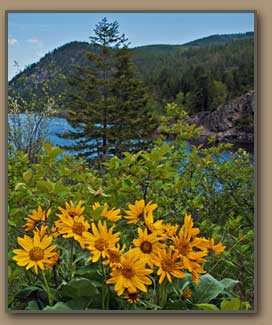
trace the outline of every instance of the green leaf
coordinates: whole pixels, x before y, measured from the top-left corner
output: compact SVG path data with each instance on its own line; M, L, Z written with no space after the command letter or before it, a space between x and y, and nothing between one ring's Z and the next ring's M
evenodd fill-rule
M196 306L202 310L217 310L217 311L219 310L216 305L212 304L195 304L195 306Z
M24 183L29 183L32 177L33 173L31 169L29 169L29 170L23 173L23 180L26 182Z
M234 298L230 300L223 300L220 305L221 310L228 311L234 311L241 310L241 302L239 298Z
M96 271L98 271L96 266L88 265L89 266L84 266L80 268L77 269L76 274L76 275L80 275L80 276L92 281L98 281L102 282L102 276Z
M186 310L188 309L188 305L184 302L186 301L181 300L179 301L168 303L167 304L164 308L164 309L171 310Z
M228 278L226 278L220 281L220 283L222 283L224 285L225 289L231 289L238 283L240 282L237 280L232 279Z
M38 181L36 187L37 185L37 188L41 191L46 193L50 193L52 192L54 187L52 183L48 181L42 180L43 181Z
M8 225L13 226L15 226L16 228L17 224L15 220L12 220L8 219Z
M29 286L24 288L17 293L16 292L15 298L22 300L26 300L32 297L34 297L37 292L42 292L44 291L40 288L35 286Z
M47 307L43 308L43 310L52 311L62 311L71 310L71 309L68 305L63 302L58 302L53 306L45 306Z
M194 285L194 288L192 298L193 303L197 304L199 303L204 304L202 303L207 303L218 296L219 294L223 292L225 287L224 286L221 282L217 280L209 274L204 275L200 277L200 282L198 285Z
M50 156L52 150L52 146L48 143L45 143L43 146L45 150L47 155Z
M78 297L90 297L99 294L99 291L92 282L88 279L82 277L78 277L73 279L69 282L61 287L61 292L60 292L63 297L67 297L71 298Z
M30 301L29 301L25 309L28 310L40 310L39 306L36 300L32 300Z
M24 183L17 183L15 186L15 191L17 191L21 189L25 189L26 188L26 184Z
M66 302L66 305L70 308L74 310L84 310L91 304L93 297L79 297L75 299L72 299Z
M96 221L98 221L100 219L102 211L103 211L104 207L103 205L94 210L90 212L91 217Z
M64 152L64 150L58 147L53 147L49 155L52 160L53 158L53 160L58 156Z
M248 303L250 302L241 302L241 310L250 310L248 309L252 306Z

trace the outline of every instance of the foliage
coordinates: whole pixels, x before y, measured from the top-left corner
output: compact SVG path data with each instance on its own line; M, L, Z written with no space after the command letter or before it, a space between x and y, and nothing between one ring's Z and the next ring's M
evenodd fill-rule
M19 151L10 152L8 168L9 190L8 219L9 265L9 303L11 309L38 309L49 308L55 310L108 308L113 309L158 309L162 308L178 310L198 309L205 310L245 310L253 307L254 301L254 234L253 175L254 169L248 153L241 149L231 153L231 145L225 144L208 147L189 145L188 140L198 136L199 129L186 123L188 115L180 110L176 104L168 104L167 114L161 118L160 137L149 152L142 150L136 153L125 152L123 157L114 156L104 163L105 167L103 171L88 168L86 162L64 154L63 150L48 144L44 145L44 152L38 155L36 163L31 163L26 154ZM163 220L163 224L182 225L182 218L186 213L192 215L195 223L201 230L202 236L214 238L214 244L221 241L226 248L224 252L208 256L204 267L209 273L200 277L200 285L194 284L189 274L184 279L175 279L167 289L160 288L160 299L168 297L167 305L162 307L151 293L153 289L146 294L141 294L136 304L129 304L118 296L112 287L100 285L104 282L102 265L86 261L89 255L77 243L71 256L71 243L73 239L63 239L59 249L60 258L55 278L55 271L46 270L52 306L48 308L48 291L43 280L30 271L25 271L13 263L11 250L17 247L17 237L23 237L24 218L31 215L31 211L41 206L46 211L52 210L47 220L51 226L59 212L57 208L63 206L65 201L82 202L85 208L84 216L88 217L90 223L109 216L124 215L130 204L142 199L146 202L156 203L158 207L154 216L154 223ZM121 241L129 246L136 235L135 225L126 225L125 218L116 222L116 230L121 232ZM164 133L176 134L175 139L170 142L165 140ZM91 297L79 290L88 287ZM94 202L99 202L101 206L94 209ZM79 281L74 291L74 281Z
M151 141L150 134L155 128L155 122L147 108L147 95L143 83L136 79L130 53L127 48L127 40L124 35L119 35L118 22L109 23L105 18L94 28L94 36L90 37L95 51L86 53L91 66L79 67L78 72L69 82L70 86L67 90L67 96L63 106L67 120L74 129L58 136L65 138L73 139L73 145L64 147L74 151L79 156L85 157L87 160L104 161L110 156L114 155L121 156L123 151L137 151L141 148L147 148Z
M196 78L199 65L203 70L207 81L211 87L214 81L222 83L220 92L211 92L207 93L206 103L213 103L207 110L214 110L217 102L214 98L220 97L220 104L224 97L221 89L227 87L227 101L254 88L254 50L253 33L244 33L246 34L217 35L201 40L195 40L193 44L175 45L151 45L128 49L132 57L133 62L137 68L138 76L149 89L149 96L160 104L161 108L169 101L174 101L178 93L182 92L186 95L197 96ZM86 42L71 42L49 53L42 59L14 77L9 84L9 90L21 96L26 100L32 101L34 93L42 99L40 88L47 82L49 86L49 95L55 98L62 94L65 88L65 83L62 76L68 77L71 73L76 72L76 65L92 67L92 63L86 57L85 52L96 53L95 46ZM203 106L192 111L198 111L207 107ZM206 88L210 86L203 84Z
M33 111L33 107L29 107L28 103L26 103L22 98L17 98L9 97L8 100L9 109L8 122L8 138L9 144L13 146L17 150L23 152L27 154L30 161L34 162L36 155L41 151L43 142L47 141L48 133L48 122L46 118L49 116L52 110L52 102L48 102L47 108L41 112L37 112ZM20 114L23 110L25 114Z

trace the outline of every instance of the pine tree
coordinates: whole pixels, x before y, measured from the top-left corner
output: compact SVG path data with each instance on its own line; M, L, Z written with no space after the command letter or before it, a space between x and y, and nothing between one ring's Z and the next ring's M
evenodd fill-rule
M69 97L66 106L70 107L66 115L67 120L75 130L66 133L61 136L73 140L72 145L64 147L73 151L89 160L105 161L110 156L114 154L120 156L123 151L135 151L141 148L145 149L150 143L151 130L155 128L153 118L146 108L147 100L146 90L142 83L135 78L135 74L128 48L128 44L124 34L119 35L118 22L109 23L105 17L94 29L94 36L90 37L93 47L93 51L86 54L90 62L90 66L78 67L77 72L69 82L71 87Z

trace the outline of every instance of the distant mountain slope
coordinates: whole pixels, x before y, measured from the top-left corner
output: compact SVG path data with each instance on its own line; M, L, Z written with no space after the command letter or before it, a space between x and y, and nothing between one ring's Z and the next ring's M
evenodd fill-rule
M138 75L149 87L151 95L156 101L163 103L174 100L178 92L192 93L196 87L194 71L201 65L209 77L225 84L228 91L228 99L241 94L248 90L253 88L254 66L254 46L253 33L249 32L244 34L214 35L182 45L150 45L133 48L131 50ZM14 96L18 95L29 101L33 96L44 97L43 86L48 87L48 95L54 97L60 95L66 86L65 82L76 69L77 65L83 66L90 65L84 53L95 50L89 43L75 41L66 44L45 55L40 61L29 66L13 78L9 83L9 95Z
M248 33L230 34L219 34L213 35L199 39L186 43L181 46L186 47L200 47L214 45L223 45L228 44L232 42L238 41L246 39L253 39L254 37L254 32L246 32Z

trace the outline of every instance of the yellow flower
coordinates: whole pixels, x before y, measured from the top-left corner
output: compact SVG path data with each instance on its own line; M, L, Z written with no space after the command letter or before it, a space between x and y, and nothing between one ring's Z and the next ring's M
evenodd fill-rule
M148 235L147 229L144 229L144 231L140 228L138 228L138 232L139 238L133 240L133 243L135 247L136 248L132 248L132 252L133 251L137 254L138 254L141 259L146 260L147 263L152 269L153 265L153 261L154 257L158 254L158 252L163 245L158 241L161 239L156 232L149 234Z
M59 254L57 253L53 253L54 255L50 258L49 259L49 260L46 265L46 268L50 268L52 267L58 262L59 258Z
M50 229L50 235L54 237L52 238L57 238L60 234L58 228L55 224L53 224Z
M191 267L191 271L190 271L192 275L192 279L194 283L198 284L200 282L199 278L200 274L204 274L207 272L196 262L192 262L190 263Z
M130 204L128 206L129 208L130 209L125 211L127 215L124 217L128 220L127 222L128 224L132 223L136 224L138 221L143 220L145 216L152 214L153 214L153 211L157 208L157 204L151 204L151 202L145 205L145 201L143 199L138 201L136 200L134 205Z
M112 208L111 210L108 210L108 205L106 202L104 205L104 208L101 213L101 217L103 217L112 222L115 222L121 219L122 218L120 214L120 209L116 209ZM101 206L100 203L97 202L93 205L92 206L93 210L95 210Z
M108 230L107 227L106 221L102 224L103 223L99 220L98 224L98 228L94 223L91 224L92 228L92 233L84 233L84 238L87 246L86 248L92 253L92 257L88 260L92 260L92 262L97 262L101 257L105 258L107 250L111 248L115 248L116 243L119 241L119 232L114 234L113 235L113 230L114 226L112 227Z
M117 268L114 268L110 274L111 278L107 280L106 284L115 284L114 289L120 297L126 289L130 292L136 292L138 288L139 291L147 292L146 284L147 286L153 283L147 276L154 271L145 268L145 264L146 264L144 260L140 259L138 255L131 251L129 251L125 254L121 256L121 267Z
M45 225L42 225L41 228L36 227L34 231L33 230L34 234L36 231L39 235L41 239L47 234L47 228L49 228Z
M136 303L140 301L139 296L140 292L138 291L131 292L127 291L125 297L125 298L127 301L128 302L132 304L132 303Z
M214 245L214 239L212 238L210 239L209 240L209 248L215 252L216 253L220 253L224 251L225 250L225 246L223 246L223 245L220 241L218 244Z
M59 220L55 221L55 225L57 226L59 234L60 234L65 238L73 238L77 241L78 241L81 247L84 248L85 246L85 241L83 237L83 234L89 230L90 226L90 224L86 221L85 220L83 216L78 217L80 216L71 217L71 216L67 214L65 215L59 215Z
M154 222L153 214L151 213L144 217L144 221L146 226L147 227L149 232L156 232L160 235L163 236L164 234L164 227L163 222L162 220L158 220Z
M192 262L196 262L201 264L207 261L203 257L208 256L208 251L207 246L209 242L204 238L199 238L195 236L201 231L197 228L193 228L193 223L192 219L190 215L185 215L184 224L180 230L177 237L176 235L172 238L174 246L169 246L173 249L178 253L184 264L184 268L189 270L191 272L193 267L192 266Z
M40 206L39 205L38 210L32 210L32 214L30 215L26 218L23 218L26 220L26 224L24 226L25 231L28 231L34 229L36 225L44 223L46 219L47 219L51 212L51 209L48 209L47 212L42 210Z
M219 253L223 251L225 247L220 243L214 246L214 239L207 239L203 237L197 237L200 231L198 228L193 228L193 223L192 219L190 215L185 215L184 224L177 235L172 238L174 245L169 246L176 251L178 255L181 259L184 265L184 268L191 272L194 283L199 283L199 275L207 272L200 266L207 261L203 258L208 255L209 248L215 252Z
M55 252L52 251L58 246L51 244L53 237L46 235L41 239L38 232L34 232L34 237L32 238L24 234L24 238L18 237L17 240L20 245L24 249L14 249L12 253L17 254L13 258L16 262L18 266L25 267L27 271L29 269L33 267L36 274L39 268L44 271L46 265L50 265L50 259L54 256Z
M120 261L121 261L121 257L126 246L127 245L123 245L122 249L120 249L120 245L118 244L117 243L117 247L114 247L106 249L105 254L107 259L104 261L103 262L104 265L110 265L111 268L118 267L120 267L121 266Z
M98 202L96 202L92 205L92 209L95 210L101 206L102 205Z
M182 295L182 299L186 300L187 299L191 297L192 295L192 290L189 288L187 287L183 290Z
M162 227L165 237L165 239L170 239L174 236L176 235L177 230L179 226L180 225L174 224L176 225L172 225L169 223L165 224Z
M61 208L63 207L58 207L58 208L61 212L61 214L57 214L58 217L69 214L68 215L73 218L73 217L78 216L78 217L81 216L85 209L84 207L81 207L82 203L82 201L79 201L79 202L75 207L74 204L71 200L70 203L70 204L67 202L65 202L65 209Z
M154 258L154 264L158 266L159 268L157 272L157 273L160 277L159 280L159 284L161 284L165 278L166 277L171 284L172 280L171 275L177 278L181 279L185 277L185 273L181 271L184 267L183 263L179 261L176 260L178 260L178 256L176 252L170 251L172 250L166 251L165 248L162 248L156 258Z

